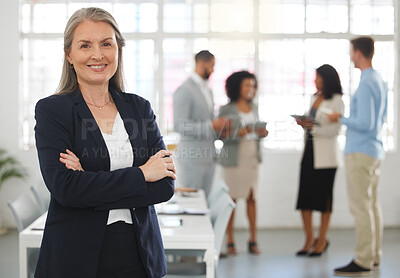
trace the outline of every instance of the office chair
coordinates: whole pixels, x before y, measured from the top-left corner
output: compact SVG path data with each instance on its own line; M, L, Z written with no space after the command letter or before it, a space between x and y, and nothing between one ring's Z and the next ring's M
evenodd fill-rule
M229 189L225 182L222 180L218 180L211 188L209 193L207 197L207 203L209 208L211 207L218 198L219 196L225 192L229 192Z
M15 219L17 226L19 233L28 226L38 218L42 214L38 206L35 202L31 196L26 193L20 195L14 202L8 202L8 205ZM39 254L39 248L32 248L27 250L28 276L29 278L33 278Z
M50 201L50 193L47 188L43 182L41 182L36 185L31 185L30 188L32 192L41 213L41 214L45 213L48 209Z

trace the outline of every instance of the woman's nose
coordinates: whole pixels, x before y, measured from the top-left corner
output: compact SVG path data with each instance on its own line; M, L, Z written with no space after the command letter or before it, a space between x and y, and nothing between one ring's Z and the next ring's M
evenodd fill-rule
M92 59L99 60L103 59L103 55L102 51L100 47L94 47L92 48L93 50L92 55Z

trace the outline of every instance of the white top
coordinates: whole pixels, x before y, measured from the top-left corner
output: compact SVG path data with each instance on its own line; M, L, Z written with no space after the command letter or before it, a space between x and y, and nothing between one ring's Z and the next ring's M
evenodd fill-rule
M123 121L118 111L115 119L112 130L112 135L101 132L108 150L110 159L110 171L111 171L132 166L134 160L132 147L129 140L129 136L126 131ZM109 211L107 226L118 221L123 221L130 224L133 224L132 217L129 209L114 209Z
M204 98L205 98L210 112L212 112L214 111L212 95L211 94L211 89L210 89L208 80L205 80L201 77L195 72L192 73L191 77L195 83L199 86L203 94Z
M253 112L252 110L247 113L246 113L239 111L239 114L241 121L242 126L244 127L248 125L250 125L254 126L257 120L256 116ZM245 140L256 140L258 137L254 131L252 132L247 134L242 138Z

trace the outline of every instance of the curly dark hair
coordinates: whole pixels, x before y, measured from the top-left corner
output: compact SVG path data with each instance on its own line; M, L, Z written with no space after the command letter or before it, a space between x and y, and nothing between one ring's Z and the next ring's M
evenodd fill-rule
M343 94L342 89L342 88L339 76L335 68L330 65L326 64L325 64L316 69L317 74L323 79L323 88L322 92L324 96L325 99L330 99L332 98L334 94Z
M247 71L239 71L231 74L226 80L225 88L226 90L227 95L231 102L235 102L239 99L240 95L240 91L241 85L244 79L248 79L249 78L255 80L255 87L257 90L258 84L257 79L255 75L254 74Z

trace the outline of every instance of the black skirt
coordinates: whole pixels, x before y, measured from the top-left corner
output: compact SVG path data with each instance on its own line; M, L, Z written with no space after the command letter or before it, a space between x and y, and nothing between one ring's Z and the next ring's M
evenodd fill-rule
M323 212L332 211L333 193L334 177L335 179L336 168L318 169L314 169L313 144L312 136L310 134L307 139L301 163L300 181L297 204L297 209L302 210L314 210Z

